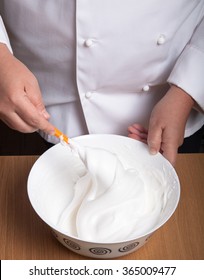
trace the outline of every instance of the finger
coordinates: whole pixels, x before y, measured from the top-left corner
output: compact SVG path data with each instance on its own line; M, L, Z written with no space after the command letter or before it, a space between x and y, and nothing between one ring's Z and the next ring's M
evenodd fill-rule
M47 119L51 118L50 117L49 113L47 112L43 102L42 96L37 80L34 79L34 80L31 86L29 83L25 88L25 92L27 95L32 104L34 105L39 112L41 114Z
M50 123L48 121L36 108L30 100L26 95L24 95L16 101L16 107L15 111L20 118L29 126L37 130L39 129L45 132L45 133L52 134L54 133L54 126Z
M139 124L133 124L132 126L136 129L140 131L142 133L146 133L147 135L148 131L146 128Z
M139 132L140 133L147 134L148 132L148 130L139 124L134 124L128 127L128 131L135 133Z
M154 155L158 153L161 147L162 141L162 133L163 131L161 127L160 126L152 125L151 126L151 122L149 127L147 141L149 148L149 150L152 155Z
M129 133L136 136L140 139L142 140L146 140L147 142L147 134L143 133L142 133L138 131L133 128L130 128L129 131Z
M128 131L130 134L134 134L138 136L140 139L147 140L147 130L140 126L139 127L136 125L137 126L133 125L128 127Z
M1 117L1 120L9 127L14 130L16 130L23 133L31 133L37 131L37 129L33 127L32 127L26 123L14 112L10 113L12 114L9 114L5 117Z
M147 144L147 140L145 139L143 139L139 136L135 134L130 134L132 133L128 134L128 138L129 137L133 139L137 140L146 144Z

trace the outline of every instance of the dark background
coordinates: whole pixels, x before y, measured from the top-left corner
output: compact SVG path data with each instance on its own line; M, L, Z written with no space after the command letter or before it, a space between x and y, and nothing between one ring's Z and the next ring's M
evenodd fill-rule
M45 142L42 138L37 132L35 133L30 133L26 134L15 131L6 126L1 120L0 123L0 155L40 155L45 151L47 150L47 146Z
M15 131L6 126L1 120L0 122L0 155L40 155L46 151L48 147L48 146L41 136L36 132L37 133L32 133L26 134ZM199 152L204 152L204 135L200 147Z

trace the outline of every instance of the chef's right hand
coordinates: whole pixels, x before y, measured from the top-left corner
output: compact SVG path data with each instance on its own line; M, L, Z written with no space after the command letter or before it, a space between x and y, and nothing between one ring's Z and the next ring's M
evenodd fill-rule
M10 128L26 133L30 133L40 129L41 130L48 134L54 134L54 126L48 121L49 115L46 110L44 106L39 86L36 78L29 70L26 66L13 56L8 49L4 43L0 43L0 119L7 124Z

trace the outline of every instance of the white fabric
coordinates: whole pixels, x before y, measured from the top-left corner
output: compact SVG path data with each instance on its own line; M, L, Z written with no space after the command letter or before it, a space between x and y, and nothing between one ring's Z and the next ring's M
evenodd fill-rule
M148 1L120 0L39 0L32 1L20 0L1 0L0 11L10 39L14 54L29 67L38 78L46 107L51 116L51 122L71 137L87 133L111 133L127 135L127 127L136 122L148 127L149 117L154 106L169 88L169 83L173 83L181 87L195 99L201 108L204 108L204 80L201 76L204 72L204 30L203 26L204 6L204 0L169 0L165 1L159 0ZM191 135L204 124L204 115L194 109L187 123L185 136ZM6 37L3 25L0 34L0 41L4 42ZM56 141L49 136L48 141Z
M0 15L0 42L6 44L10 51L11 53L12 51L12 50L8 36L1 17Z

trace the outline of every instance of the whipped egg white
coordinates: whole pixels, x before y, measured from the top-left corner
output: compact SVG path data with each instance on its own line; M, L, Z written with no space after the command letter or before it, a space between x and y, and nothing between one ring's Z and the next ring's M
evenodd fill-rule
M123 165L123 159L116 154L102 148L84 147L71 143L71 148L73 153L85 166L85 173L79 170L77 180L73 181L73 185L68 187L73 188L73 195L71 200L67 205L59 214L57 225L58 228L69 235L74 236L87 241L98 242L118 242L131 239L146 234L156 225L165 206L168 193L168 190L164 176L160 170L151 168L143 165L135 167L128 167ZM135 160L140 161L136 157Z

